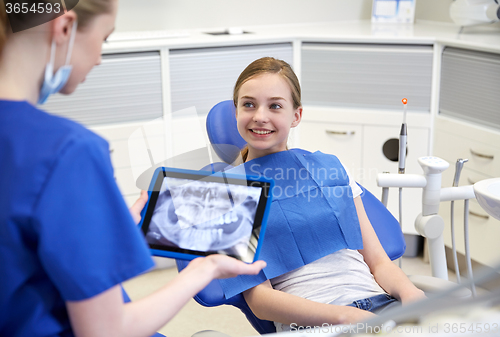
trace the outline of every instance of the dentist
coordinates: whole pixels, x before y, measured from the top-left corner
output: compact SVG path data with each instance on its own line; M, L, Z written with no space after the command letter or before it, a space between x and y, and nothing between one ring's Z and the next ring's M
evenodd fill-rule
M116 0L80 0L75 8L47 23L14 34L7 16L8 6L0 5L0 336L148 336L168 322L188 300L213 279L231 277L240 274L256 274L266 265L261 261L249 265L226 256L212 256L195 260L171 282L152 295L136 302L124 304L119 283L150 269L153 264L143 238L135 226L148 195L143 195L129 212L115 183L107 142L80 125L68 120L50 115L36 107L35 103L43 103L54 92L71 94L91 69L101 61L101 44L113 30L118 4ZM51 0L40 0L36 3L48 4Z

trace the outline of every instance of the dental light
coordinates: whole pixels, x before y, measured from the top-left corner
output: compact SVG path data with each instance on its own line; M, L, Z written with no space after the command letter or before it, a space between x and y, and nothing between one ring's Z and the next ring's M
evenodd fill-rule
M500 21L500 5L497 0L455 0L450 6L450 17L458 26L468 26L492 23Z

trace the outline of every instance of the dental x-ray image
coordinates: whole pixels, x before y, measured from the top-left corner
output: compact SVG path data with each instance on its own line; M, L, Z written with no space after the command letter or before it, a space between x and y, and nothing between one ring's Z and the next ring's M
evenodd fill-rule
M262 188L252 186L228 184L220 182L164 177L146 237L148 244L178 247L182 249L205 252L215 252L230 255L243 257L247 255L253 229L254 221Z

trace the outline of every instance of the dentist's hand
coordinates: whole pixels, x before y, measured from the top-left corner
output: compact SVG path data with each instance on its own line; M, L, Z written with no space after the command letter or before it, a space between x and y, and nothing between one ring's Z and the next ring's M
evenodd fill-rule
M129 209L132 216L136 224L140 223L141 218L140 212L141 214L141 212L148 200L148 193L145 191L141 191L140 197L138 199Z
M258 274L261 269L265 268L266 264L264 261L257 261L251 264L246 263L231 257L223 255L215 254L206 257L193 259L185 269L195 269L202 268L210 275L212 279L218 279L229 278L244 274L253 275Z

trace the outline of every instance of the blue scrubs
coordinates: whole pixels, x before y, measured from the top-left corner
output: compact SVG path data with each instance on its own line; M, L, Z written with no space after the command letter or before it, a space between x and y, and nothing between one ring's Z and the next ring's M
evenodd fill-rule
M0 336L73 336L64 302L87 299L151 268L153 263L143 237L132 219L114 179L107 142L82 126L68 120L50 115L25 102L0 100Z

